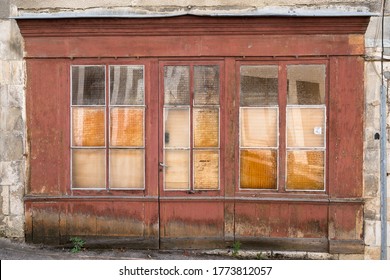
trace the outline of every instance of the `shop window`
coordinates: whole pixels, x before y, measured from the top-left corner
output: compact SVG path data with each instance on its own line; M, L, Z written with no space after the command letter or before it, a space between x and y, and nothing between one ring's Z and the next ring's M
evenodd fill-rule
M126 66L72 66L71 71L72 84L71 105L71 121L72 127L71 131L72 169L72 189L144 189L145 148L144 123L145 118L144 93L144 66L128 65ZM110 84L106 88L106 80Z
M321 191L325 190L326 124L325 85L325 65L289 65L282 67L275 65L241 65L240 70L240 135L239 139L240 147L240 189L265 189L282 191L279 187L283 185L283 190L306 191L310 190ZM279 76L286 77L287 86L285 91L279 86ZM279 182L280 177L287 179L283 182ZM279 143L286 143L282 148ZM280 165L286 166L281 170ZM286 174L279 174L280 170Z

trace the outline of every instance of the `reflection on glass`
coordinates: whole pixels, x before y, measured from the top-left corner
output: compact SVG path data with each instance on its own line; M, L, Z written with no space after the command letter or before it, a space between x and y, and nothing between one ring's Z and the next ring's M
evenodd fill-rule
M143 127L144 119L144 110L140 108L111 108L110 113L110 146L115 146L142 147L144 142L144 131Z
M194 134L194 147L218 147L219 137L219 109L208 109L204 108L200 109L198 108L193 110Z
M105 188L105 150L91 149L72 149L72 188Z
M206 151L198 150L194 152L194 189L218 189L219 183L219 156L218 151Z
M72 146L105 146L105 113L104 109L73 107L72 110Z
M189 156L189 150L165 150L165 163L166 167L163 168L165 172L164 176L165 190L185 190L189 189L189 161L190 163Z
M241 147L277 147L277 143L278 111L276 108L241 108L241 114L240 135Z
M190 70L189 66L164 66L164 105L190 105L190 85L189 80Z
M241 66L240 71L240 106L253 106L276 105L278 104L278 66Z
M326 69L325 65L289 65L287 68L288 90L288 105L317 105L324 104L325 100L325 74Z
M105 105L105 66L72 66L72 105Z
M110 149L110 188L126 188L137 189L144 188L144 149Z
M144 79L143 66L110 66L110 105L144 105Z
M194 105L219 105L219 66L194 66Z
M189 114L189 109L164 109L165 130L164 133L164 143L165 147L177 147L188 148L190 143L189 142L190 137Z
M241 150L240 157L240 188L257 189L277 189L277 152L274 150Z
M287 189L296 190L324 190L324 151L287 151Z
M287 108L287 147L324 147L325 141L324 135L325 135L325 108Z

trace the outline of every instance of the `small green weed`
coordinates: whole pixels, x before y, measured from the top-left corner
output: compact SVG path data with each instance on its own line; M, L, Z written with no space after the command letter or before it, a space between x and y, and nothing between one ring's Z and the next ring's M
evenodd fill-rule
M232 254L235 258L237 256L239 251L241 247L241 243L239 241L235 241L233 244L233 250Z
M73 237L71 238L70 239L71 243L72 241L73 247L71 250L72 253L76 253L80 252L83 247L84 247L85 243L86 242L82 239L78 237Z

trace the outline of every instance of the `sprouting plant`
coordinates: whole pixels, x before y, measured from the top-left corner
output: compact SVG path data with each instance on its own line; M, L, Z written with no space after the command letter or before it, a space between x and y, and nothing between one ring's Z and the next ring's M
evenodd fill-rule
M239 241L235 241L233 244L233 250L232 254L235 258L237 256L239 251L241 247L241 243Z
M70 239L71 243L72 241L73 247L71 250L72 253L76 253L80 252L84 245L85 245L85 241L82 239L78 237L71 237Z

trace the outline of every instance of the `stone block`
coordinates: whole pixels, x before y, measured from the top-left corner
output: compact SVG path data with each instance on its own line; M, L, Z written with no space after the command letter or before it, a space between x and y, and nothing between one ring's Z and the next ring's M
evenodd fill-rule
M1 133L3 134L1 139L0 140L0 161L12 161L21 160L23 159L24 149L24 138L21 132L10 132L8 133Z
M23 113L21 108L15 107L0 107L0 131L7 132L17 132L24 133L24 128Z
M9 199L9 186L0 186L0 195L1 213L2 215L6 216L10 214ZM0 163L1 165L1 161Z
M380 221L370 220L365 220L365 227L364 225L365 231L365 237L364 235L365 240L364 240L366 245L373 246L380 246L381 242L381 226Z
M7 237L14 238L23 238L24 236L24 221L25 223L24 215L20 215L16 216L9 216L8 226L6 230L6 233Z
M364 256L365 256L365 260L379 260L380 258L381 252L381 248L377 246L366 246Z
M9 201L10 207L10 214L15 216L18 215L23 215L24 213L24 203L23 199L24 195L24 185L20 184L15 186L10 186L10 203Z
M367 104L380 104L380 93L381 79L380 74L381 70L381 66L379 62L375 62L369 61L365 63L365 100Z
M377 197L378 195L379 188L380 184L380 180L378 175L366 174L368 175L364 175L364 197Z
M24 175L25 169L25 162L23 161L15 161L9 162L3 161L5 162L0 162L0 186L3 185L16 185L24 182L25 174Z
M23 61L19 61L17 60L15 61L11 61L9 62L10 80L10 85L24 85L24 65Z
M0 108L3 107L8 107L8 95L9 97L8 85L4 85L0 84ZM1 70L0 68L0 72L1 74Z
M367 198L365 199L364 214L364 219L367 220L380 220L380 197L378 196L379 197Z
M1 0L0 5L0 18L8 18L10 14L10 0Z
M339 258L337 259L342 260L364 260L364 254L339 254Z
M24 91L24 86L22 85L11 85L9 86L8 87L8 106L11 107L21 108L25 108Z
M364 148L367 149L379 149L380 145L380 139L376 139L375 137L376 133L380 133L380 129L378 129L371 125L371 122L370 125L365 127L364 134Z
M9 85L10 81L10 74L9 65L9 61L1 60L1 56L0 58L0 84L3 85Z
M379 176L380 166L380 153L379 149L366 149L364 152L364 165L363 163L364 173L367 174L378 174Z

